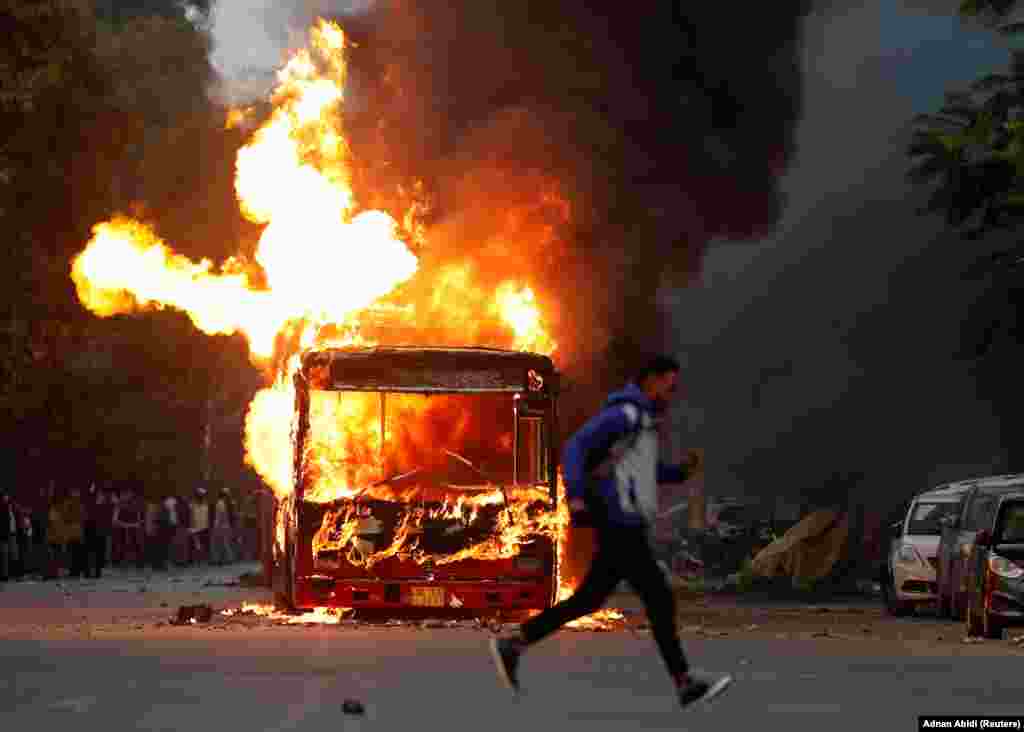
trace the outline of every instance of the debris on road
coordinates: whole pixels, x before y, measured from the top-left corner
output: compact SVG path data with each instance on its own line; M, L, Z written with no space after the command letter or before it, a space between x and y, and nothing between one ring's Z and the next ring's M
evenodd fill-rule
M181 606L178 611L177 616L170 621L172 625L185 625L199 623L209 623L213 616L213 609L208 605L195 605L191 606Z
M817 511L807 516L778 539L771 543L754 557L750 569L754 576L768 579L780 576L789 576L796 582L818 581L828 576L842 555L849 534L849 517L833 511Z
M356 700L350 699L346 699L343 703L342 708L343 714L360 716L365 714L365 709L362 703Z

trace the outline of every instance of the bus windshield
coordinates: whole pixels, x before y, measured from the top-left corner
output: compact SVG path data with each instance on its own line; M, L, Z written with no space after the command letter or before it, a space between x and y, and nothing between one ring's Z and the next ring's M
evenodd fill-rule
M396 488L401 485L426 484L453 488L512 483L514 470L515 424L512 393L426 394L311 390L309 412L310 425L302 457L303 472L307 476L305 493L330 500L381 482L391 482Z

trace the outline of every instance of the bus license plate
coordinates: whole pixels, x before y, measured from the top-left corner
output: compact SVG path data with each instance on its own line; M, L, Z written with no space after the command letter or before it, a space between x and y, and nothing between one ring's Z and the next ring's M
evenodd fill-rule
M445 603L445 597L444 588L440 587L412 587L410 599L412 605L419 607L444 607Z

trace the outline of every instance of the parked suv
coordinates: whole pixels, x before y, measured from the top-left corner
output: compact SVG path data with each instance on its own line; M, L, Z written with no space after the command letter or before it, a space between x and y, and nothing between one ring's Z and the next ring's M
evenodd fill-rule
M1024 625L1024 491L1001 496L990 528L983 529L976 537L967 566L966 622L968 635L997 639L1001 638L1005 627L1012 625Z
M983 478L951 484L967 487L959 515L944 520L938 555L939 562L937 570L939 610L941 615L963 619L965 610L966 576L966 561L969 556L978 532L992 525L1000 498L1005 495L1024 490L1024 473Z
M936 565L943 518L957 515L967 488L958 486L952 486L923 493L913 499L903 520L892 527L897 531L888 555L882 587L886 608L890 614L899 616L910 612L920 605L934 603L937 597Z

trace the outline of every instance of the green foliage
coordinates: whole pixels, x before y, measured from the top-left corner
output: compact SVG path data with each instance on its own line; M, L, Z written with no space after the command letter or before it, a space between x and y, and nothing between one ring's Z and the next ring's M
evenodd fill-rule
M1016 74L986 77L965 92L950 93L938 114L919 115L908 152L913 161L907 179L916 184L931 186L932 194L925 208L927 213L943 213L949 226L963 227L968 235L977 236L994 229L1016 226L1024 215L1020 202L1024 181L1020 174L1024 167L1024 131L1014 116L1018 107L1024 108L1024 78Z
M0 0L0 28L6 41L0 51L0 214L4 215L6 239L0 253L0 408L12 421L0 458L20 460L35 450L43 455L37 470L80 477L85 470L139 482L156 494L194 481L199 476L199 438L207 400L214 400L213 415L225 444L216 449L214 473L235 483L246 475L240 455L240 418L260 379L248 364L241 340L198 335L185 316L170 312L97 320L78 304L69 275L71 258L85 247L92 225L119 212L140 212L180 251L191 256L225 257L254 234L238 216L233 193L233 159L242 141L237 132L223 130L224 112L206 94L214 75L209 63L210 39L201 27L186 21L179 5L169 0L86 2L74 0ZM209 3L191 3L205 11Z
M907 179L931 192L923 213L942 213L948 226L961 232L966 240L975 240L999 232L1015 232L1024 222L1024 50L1013 51L1008 71L986 75L963 90L949 94L938 113L919 116L908 152L912 160ZM1024 244L1010 237L1011 243L977 259L963 275L987 280L985 291L967 310L961 326L961 345L958 357L972 361L979 387L979 396L990 400L1007 434L1016 434L1013 427L1019 420L1020 404L1012 397L1024 334L1024 321L1019 317L1024 300ZM1011 39L1023 33L1024 25L1006 22L1016 2L963 2L961 11Z

